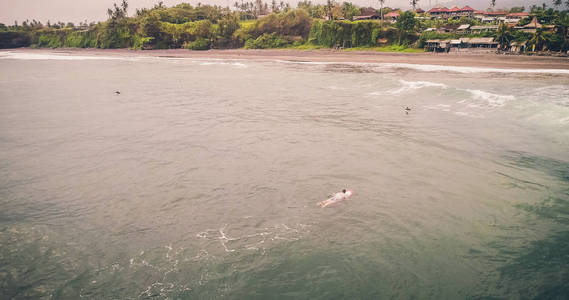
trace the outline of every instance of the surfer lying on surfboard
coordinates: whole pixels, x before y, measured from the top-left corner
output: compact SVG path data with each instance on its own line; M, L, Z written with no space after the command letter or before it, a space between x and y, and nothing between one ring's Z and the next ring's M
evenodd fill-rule
M353 194L353 190L349 190L343 189L342 192L339 192L327 199L318 203L318 206L322 207L322 208L327 206L344 200L348 198Z

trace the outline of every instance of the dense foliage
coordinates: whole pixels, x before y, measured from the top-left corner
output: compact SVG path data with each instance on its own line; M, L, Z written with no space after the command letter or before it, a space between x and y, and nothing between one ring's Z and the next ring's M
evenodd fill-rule
M180 48L203 50L214 48L241 48L320 47L340 48L369 47L396 45L421 48L427 39L451 39L474 35L470 34L422 32L428 28L456 28L459 24L481 25L480 20L464 17L457 19L430 19L427 14L418 14L412 11L401 12L395 24L376 20L353 21L355 15L380 13L372 8L360 8L348 2L338 3L329 0L325 5L314 4L309 1L300 1L296 9L292 9L287 3L273 1L269 4L260 1L235 3L233 10L219 6L203 5L194 6L184 3L171 7L165 7L161 2L150 9L138 9L134 16L128 16L128 2L124 0L120 5L114 5L108 12L108 19L103 22L87 24L82 22L77 26L71 23L43 24L34 20L8 26L0 23L0 48L31 47L129 48L138 49L157 49ZM513 41L527 42L539 50L568 51L569 47L568 35L569 15L567 11L555 10L544 5L530 7L531 18L521 20L520 25L528 24L534 16L543 24L554 26L554 30L540 30L534 33L521 32L502 25L496 32L482 32L475 36L493 36L504 49ZM512 12L524 11L525 7L513 7ZM393 10L385 6L382 11L386 13Z
M322 21L315 21L310 33L309 41L314 44L329 47L347 47L369 45L374 45L375 43L372 39L373 30L379 28L379 24L374 22L368 22L362 21L358 22L340 21Z

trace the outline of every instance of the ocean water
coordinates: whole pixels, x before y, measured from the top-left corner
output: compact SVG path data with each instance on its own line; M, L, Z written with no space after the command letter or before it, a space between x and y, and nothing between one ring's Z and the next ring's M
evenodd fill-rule
M565 70L513 70L397 64L313 63L283 61L99 57L0 52L0 299L530 299L568 299L569 287L569 73ZM323 209L315 204L345 187L355 190L351 199Z

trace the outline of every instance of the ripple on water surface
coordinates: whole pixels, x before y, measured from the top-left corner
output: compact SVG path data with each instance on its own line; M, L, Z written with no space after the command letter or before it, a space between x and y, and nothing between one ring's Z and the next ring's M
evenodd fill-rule
M264 299L276 296L305 299L320 298L559 298L568 293L567 247L569 112L566 102L569 80L563 70L554 72L389 64L312 63L296 62L158 58L127 58L32 54L2 51L0 64L5 75L0 84L0 257L2 290L10 298L197 298ZM353 198L322 210L315 204L345 187L355 190Z

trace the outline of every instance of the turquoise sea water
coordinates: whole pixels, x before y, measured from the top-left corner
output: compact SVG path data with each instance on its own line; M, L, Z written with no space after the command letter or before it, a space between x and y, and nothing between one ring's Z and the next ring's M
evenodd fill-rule
M566 299L569 291L569 78L567 72L440 67L394 64L307 63L279 61L209 60L127 57L89 57L0 52L0 299L52 298L57 299L450 299ZM343 188L353 189L355 194L347 201L322 209L315 204Z

